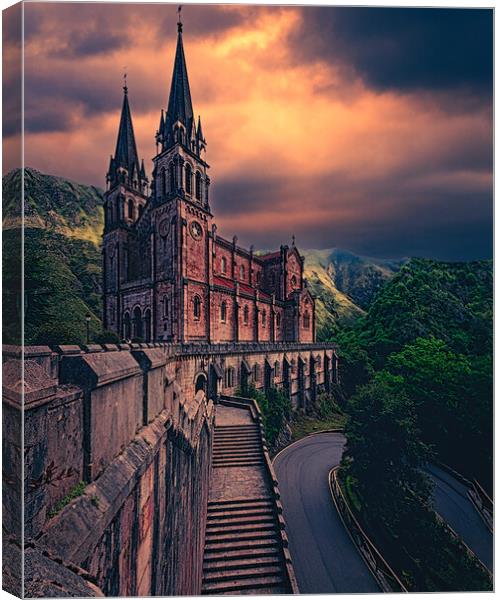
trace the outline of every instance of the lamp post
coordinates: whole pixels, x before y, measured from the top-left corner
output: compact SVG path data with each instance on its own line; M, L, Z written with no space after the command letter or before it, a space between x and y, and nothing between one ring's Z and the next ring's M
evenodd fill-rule
M86 320L86 327L87 345L90 341L90 327L91 315L89 314L87 314L85 318Z

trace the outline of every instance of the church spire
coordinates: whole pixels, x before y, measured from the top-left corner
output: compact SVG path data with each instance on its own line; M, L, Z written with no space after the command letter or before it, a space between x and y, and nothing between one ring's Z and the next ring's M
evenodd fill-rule
M126 81L126 76L124 76L123 97L122 108L115 152L114 157L111 158L109 171L107 177L112 187L118 183L127 183L133 187L137 187L141 192L147 180L141 171L135 138L128 96L128 89Z
M179 6L177 28L177 43L167 109L163 126L161 121L157 141L162 143L162 148L165 149L179 143L193 152L196 148L196 124L194 116L189 81L183 45L183 24L180 17L180 8Z

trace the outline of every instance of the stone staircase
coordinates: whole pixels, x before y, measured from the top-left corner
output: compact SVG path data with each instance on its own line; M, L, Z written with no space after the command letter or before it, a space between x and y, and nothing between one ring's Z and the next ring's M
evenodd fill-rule
M269 480L260 425L250 417L251 413L247 408L236 409L218 405L212 457L213 477L208 506L203 573L202 594L211 595L289 594L295 591L290 575L291 569L288 551L285 547L284 521L272 485Z
M234 467L257 466L263 465L264 458L259 429L257 424L246 424L244 425L234 425L220 426L215 428L213 448L213 459L212 464L214 468L221 467Z

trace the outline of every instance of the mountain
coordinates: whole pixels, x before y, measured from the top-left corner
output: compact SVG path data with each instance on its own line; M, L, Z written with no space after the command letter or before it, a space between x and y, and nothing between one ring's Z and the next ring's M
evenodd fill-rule
M31 168L25 168L24 185L25 202L24 207L25 227L55 231L66 236L91 241L96 245L100 244L104 221L103 202L103 191L96 187L79 184L63 178L45 174ZM21 196L21 169L16 169L3 177L3 229L14 229L21 226L20 200Z
M396 260L371 258L357 255L341 249L334 248L322 250L307 250L301 252L305 259L304 270L307 281L312 293L317 299L317 333L319 341L329 339L339 326L349 325L365 314L375 296L385 283L390 280L404 263L405 259Z
M24 233L25 287L25 344L65 343L84 343L86 339L86 316L90 315L90 332L92 337L101 331L101 268L100 239L103 227L102 191L92 186L87 186L25 168L25 228ZM20 283L21 171L18 169L3 177L3 317L4 343L20 344Z

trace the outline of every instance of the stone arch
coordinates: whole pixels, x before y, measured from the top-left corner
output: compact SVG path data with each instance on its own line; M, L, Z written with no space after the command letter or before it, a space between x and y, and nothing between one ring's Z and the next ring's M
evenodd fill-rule
M195 320L199 320L201 317L201 298L197 295L195 295L193 299L193 316Z
M205 373L201 372L196 375L195 380L195 395L198 391L202 390L206 395L207 391L207 377Z
M187 194L191 195L192 193L192 168L190 163L186 163L185 170L185 189Z

